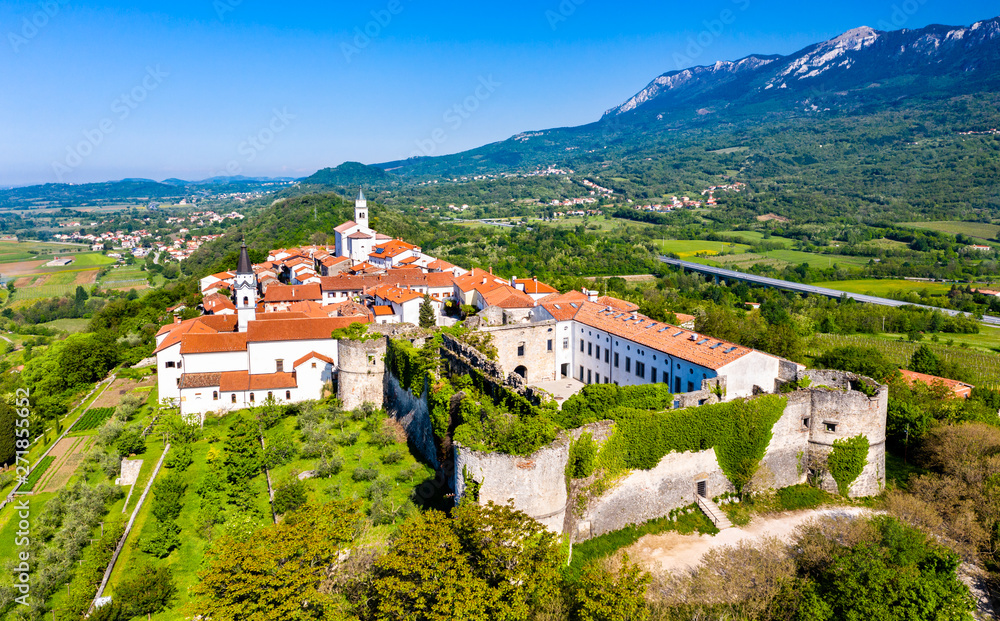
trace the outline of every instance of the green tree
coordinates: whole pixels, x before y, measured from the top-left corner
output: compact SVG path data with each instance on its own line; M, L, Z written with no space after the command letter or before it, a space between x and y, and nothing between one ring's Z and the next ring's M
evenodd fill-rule
M225 442L225 464L227 472L227 477L231 485L237 486L255 477L260 473L261 465L261 448L257 421L242 413L232 426Z
M819 356L815 361L817 366L822 368L835 369L850 372L869 377L879 381L883 381L897 372L897 367L886 359L878 349L853 346L845 346L832 349Z
M173 574L169 566L154 566L146 565L138 568L132 573L125 576L115 590L115 602L119 604L125 613L124 619L155 614L169 607L177 593L177 588L173 581Z
M435 312L429 295L425 294L419 310L419 324L421 328L431 328L435 326L436 322Z
M287 514L280 523L260 529L245 537L224 536L217 540L207 554L204 569L199 572L200 582L191 589L196 598L193 604L194 613L209 618L230 621L263 621L306 620L334 618L340 606L336 595L319 588L330 566L335 563L340 552L357 537L363 518L360 502L352 501L334 501L324 505L308 504L298 511Z
M941 359L926 345L921 345L913 354L910 361L909 369L916 372L932 375L939 375L941 372Z
M590 563L583 569L580 582L576 590L576 618L582 621L643 621L649 617L649 609L645 596L645 592L651 580L650 576L642 571L638 566L631 563L627 554L623 554L622 558L617 567L608 567L611 561Z
M486 618L486 597L488 588L484 580L476 575L447 516L437 511L416 514L400 527L387 554L376 561L372 571L372 577L365 589L364 598L359 607L362 619L380 621L450 621L454 619L475 619Z
M274 491L274 510L276 514L281 515L299 508L307 502L306 485L304 481L298 479L297 472L293 471L288 479L278 484Z

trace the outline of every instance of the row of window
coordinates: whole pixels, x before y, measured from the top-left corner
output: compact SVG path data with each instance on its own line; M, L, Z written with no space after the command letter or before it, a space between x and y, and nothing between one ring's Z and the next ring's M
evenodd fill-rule
M291 394L290 390L285 390L285 401L291 401ZM213 391L213 401L218 401L220 398L220 393L217 391ZM249 392L249 402L255 402L255 392ZM231 393L231 403L237 403L237 393ZM274 395L272 391L267 392L267 399L273 399ZM200 398L200 393L195 395Z

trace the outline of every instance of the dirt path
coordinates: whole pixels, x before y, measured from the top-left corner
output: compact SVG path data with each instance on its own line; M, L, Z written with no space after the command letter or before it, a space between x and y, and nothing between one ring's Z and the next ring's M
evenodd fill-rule
M775 537L786 542L790 541L797 527L814 518L825 516L850 516L855 517L872 513L867 508L835 507L831 508L780 514L774 517L756 518L746 527L727 529L715 536L681 535L672 531L661 535L647 535L625 550L631 559L642 564L650 571L680 571L695 567L707 552L718 547L735 545L743 541L750 541L767 537Z

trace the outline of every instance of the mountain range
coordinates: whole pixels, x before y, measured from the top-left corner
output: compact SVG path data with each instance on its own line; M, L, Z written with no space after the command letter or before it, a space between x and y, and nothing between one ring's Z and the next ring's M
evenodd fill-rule
M417 189L416 182L433 179L532 171L551 165L601 177L621 195L643 199L711 185L725 178L759 182L818 200L832 192L862 210L932 213L961 217L983 208L1000 209L996 159L969 158L958 138L970 132L986 133L1000 126L1000 17L963 27L938 25L892 31L860 27L788 55L752 54L741 59L667 72L589 125L523 132L505 140L453 155L414 158L367 166L353 162L319 171L285 194L306 192L317 188L408 187L414 198L436 198ZM201 191L240 192L287 180L218 178L199 182L132 180L103 184L34 186L0 191L0 207L67 206L75 201L136 197L158 200Z

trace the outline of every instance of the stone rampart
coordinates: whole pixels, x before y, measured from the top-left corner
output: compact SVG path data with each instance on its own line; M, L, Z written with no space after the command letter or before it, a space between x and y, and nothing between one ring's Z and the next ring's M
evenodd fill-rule
M558 533L573 523L572 536L578 541L657 518L695 502L699 482L703 482L708 498L736 491L719 466L714 450L668 454L650 471L632 471L613 483L612 488L598 497L588 498L584 509L567 517L565 505L568 499L565 474L571 440L591 426L562 434L559 440L526 458L492 453L481 453L456 445L456 494L460 498L464 490L463 469L480 484L480 502L511 503ZM839 374L824 374L825 385L789 393L786 408L772 429L772 439L749 488L752 492L806 483L812 469L824 488L836 494L835 482L823 470L833 439L865 435L871 444L866 469L850 489L850 496L876 495L885 485L884 451L887 387L878 387L873 398L856 391L825 387L829 385L850 385L851 381L871 380ZM594 434L598 442L610 436L614 425L604 421L601 435ZM836 422L836 430L827 432L826 422Z
M386 367L385 360L389 338L382 337L377 339L365 341L357 341L342 339L338 341L338 398L345 410L352 410L360 407L365 403L371 403L380 409L384 404Z

